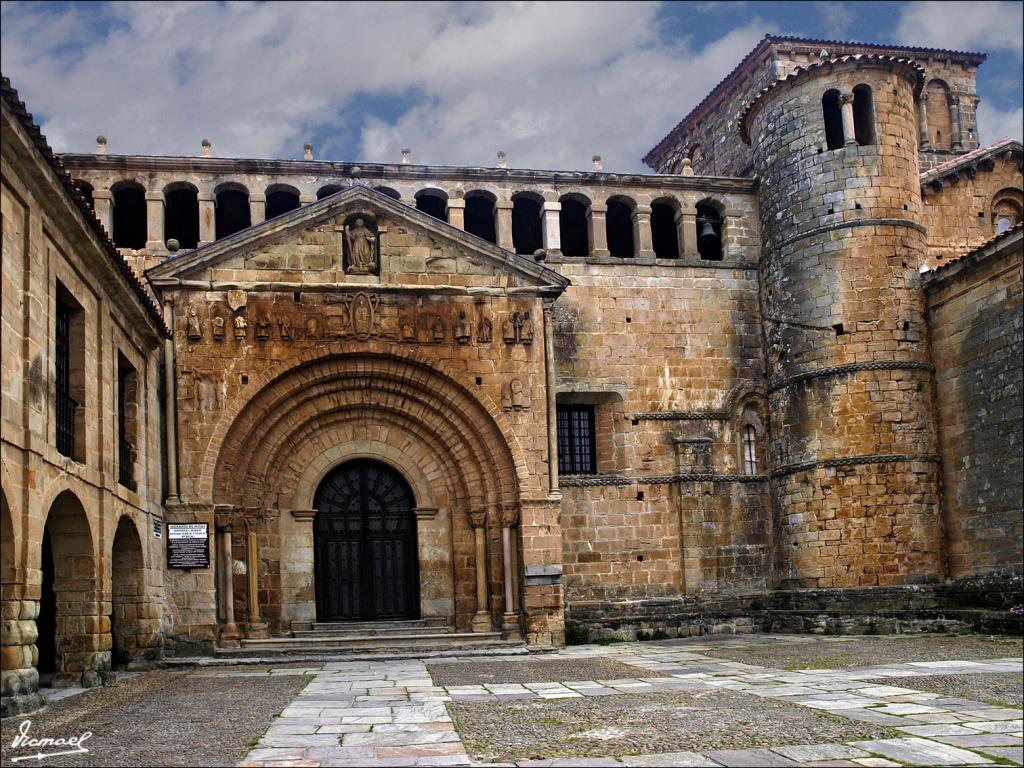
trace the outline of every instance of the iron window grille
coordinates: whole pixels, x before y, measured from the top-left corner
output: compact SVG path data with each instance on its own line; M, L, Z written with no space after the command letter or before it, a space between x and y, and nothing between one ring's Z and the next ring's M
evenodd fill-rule
M58 452L67 457L74 459L75 453L75 432L76 410L79 404L70 395L71 373L71 365L70 334L72 310L66 305L58 301L56 306L55 363L55 371L56 445Z
M557 406L557 420L558 466L559 474L570 475L596 474L596 454L595 419L593 406Z

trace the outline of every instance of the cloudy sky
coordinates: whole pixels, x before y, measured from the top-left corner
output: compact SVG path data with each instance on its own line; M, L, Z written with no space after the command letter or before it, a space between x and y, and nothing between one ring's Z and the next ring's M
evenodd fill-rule
M594 152L603 155L607 171L642 171L641 157L767 33L984 51L991 57L979 70L979 129L984 144L1005 136L1022 138L1022 2L815 3L624 3L344 3L284 2L39 3L3 2L0 62L57 151L94 151L96 133L107 135L111 154L198 154L201 138L210 137L217 156L295 158L311 140L320 159L398 162L402 146L412 147L414 163L494 165L496 150L505 149L512 167L586 169Z

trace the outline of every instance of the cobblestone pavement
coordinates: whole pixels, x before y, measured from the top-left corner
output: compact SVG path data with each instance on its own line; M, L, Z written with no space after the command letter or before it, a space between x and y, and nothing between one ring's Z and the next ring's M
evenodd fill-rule
M221 676L212 679L194 673L156 671L137 675L111 686L85 690L58 690L42 712L0 720L0 762L4 766L34 765L51 766L231 766L239 761L250 744L257 740L278 712L297 694L309 678L293 673L259 681ZM27 720L30 738L67 739L91 730L92 734L83 744L88 753L26 760L25 756L62 749L12 748L12 742Z
M914 678L995 676L1000 679L1021 671L1019 643L984 645L1008 651L1002 658L983 652L979 658L941 657L980 640L937 637L941 650L928 650L929 637L914 639L922 660L896 661L874 666L793 671L716 658L721 648L798 646L810 656L832 638L758 636L725 640L570 647L548 658L450 662L341 663L318 666L315 679L276 721L242 766L470 765L578 766L936 766L1021 764L1022 710L914 689ZM727 711L736 727L716 729L709 719L699 716L701 698L718 695L715 706ZM609 662L634 670L630 676L592 679L598 669L624 669ZM538 756L513 763L480 763L473 760L521 758L526 755ZM675 717L673 711L690 707L690 717ZM552 669L565 679L550 680Z

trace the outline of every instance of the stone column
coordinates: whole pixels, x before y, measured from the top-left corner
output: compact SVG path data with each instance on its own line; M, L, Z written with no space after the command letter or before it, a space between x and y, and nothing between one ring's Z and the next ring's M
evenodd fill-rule
M561 206L560 202L544 202L541 211L542 236L543 248L551 255L561 255L560 236L560 214Z
M513 569L512 540L512 531L518 520L518 511L514 505L509 504L503 507L501 516L502 532L504 596L504 608L502 624L502 634L504 639L515 640L521 640L521 633L518 615L515 608L514 593L517 589L516 581L517 575Z
M588 209L587 214L589 249L589 255L600 257L609 255L607 240L606 219L607 205L599 203L592 203Z
M43 706L43 700L38 691L39 676L36 667L38 652L35 645L38 637L38 631L35 620L39 612L38 600L25 598L28 592L25 585L17 583L4 583L1 587L3 596L0 600L0 619L4 623L0 643L0 716L7 717L35 710ZM25 568L16 570L21 578L25 578Z
M265 195L259 194L249 196L250 215L251 225L255 225L265 221L266 203L266 199Z
M950 105L953 135L952 148L953 152L964 152L963 136L964 132L963 115L959 96L953 96Z
M205 192L200 192L198 196L199 212L199 246L215 241L215 199L211 193Z
M458 198L456 199L447 199L447 209L448 223L452 226L464 230L465 206L466 204L464 199Z
M299 198L300 205L306 205L317 202L318 198L315 194L301 194Z
M853 107L854 95L851 93L843 93L840 97L842 123L844 138L844 146L856 146L857 142L855 134L855 128Z
M512 218L513 202L509 200L498 200L495 205L496 238L498 246L507 250L514 250L514 244L512 232Z
M549 492L556 493L559 489L557 443L557 407L556 403L557 387L557 379L556 362L554 350L554 326L553 305L546 305L543 310L544 354L547 415Z
M637 205L632 214L634 250L635 257L640 258L655 258L650 219L652 210L650 206Z
M147 215L147 239L145 249L160 249L165 248L165 233L164 229L165 205L164 192L145 192Z
M676 215L675 220L677 231L677 235L681 256L685 259L699 259L698 253L696 220L697 212L695 207L682 208Z
M485 537L486 510L481 507L470 512L470 521L474 529L475 541L476 610L471 622L471 631L476 632L488 632L492 630L492 624L488 608L487 587L486 545Z
M248 637L257 638L268 638L268 625L261 619L259 603L259 564L256 531L250 530L246 532L247 591L249 620L247 630Z
M166 500L168 504L179 504L176 426L176 381L173 333L174 326L173 301L166 301L163 310L165 323L172 333L170 338L164 340L164 364L165 434L167 461L168 495Z
M237 641L239 634L234 615L233 588L232 530L230 526L222 528L221 537L221 549L223 581L224 621L220 634L220 640Z
M112 213L113 215L113 193L108 189L96 189L93 193L94 212L109 236L113 239Z
M922 89L917 101L918 109L919 137L919 147L923 150L931 149L928 125L927 114L928 90Z

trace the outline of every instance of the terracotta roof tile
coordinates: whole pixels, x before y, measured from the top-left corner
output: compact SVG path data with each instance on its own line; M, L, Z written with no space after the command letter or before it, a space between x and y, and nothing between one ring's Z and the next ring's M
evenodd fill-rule
M981 147L946 161L928 171L921 173L920 179L922 186L957 171L966 166L970 166L990 157L996 157L1006 152L1017 151L1019 154L1022 150L1021 142L1008 138L1004 138L985 147Z

